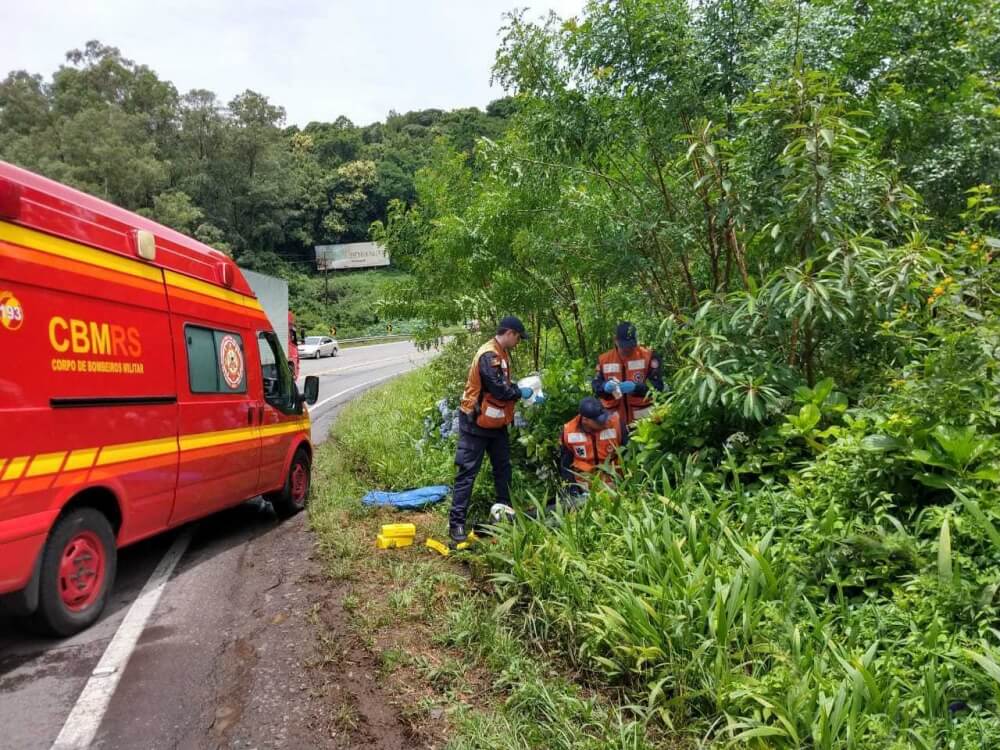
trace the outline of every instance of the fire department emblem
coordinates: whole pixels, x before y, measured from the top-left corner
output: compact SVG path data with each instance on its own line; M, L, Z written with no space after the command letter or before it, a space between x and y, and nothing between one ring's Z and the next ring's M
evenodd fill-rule
M236 339L230 335L225 335L220 342L220 365L223 378L230 389L238 389L242 383L244 375L244 360L242 351Z
M24 313L21 304L11 291L0 291L0 323L6 330L16 331L22 326L24 318Z
M585 446L575 446L575 452L578 457L582 458L586 458L586 454L587 454Z

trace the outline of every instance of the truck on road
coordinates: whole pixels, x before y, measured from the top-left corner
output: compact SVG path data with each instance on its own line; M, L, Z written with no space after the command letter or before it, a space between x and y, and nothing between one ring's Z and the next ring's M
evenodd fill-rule
M241 268L241 272L263 308L287 355L294 379L298 379L299 367L298 336L293 312L289 308L288 284L284 279Z

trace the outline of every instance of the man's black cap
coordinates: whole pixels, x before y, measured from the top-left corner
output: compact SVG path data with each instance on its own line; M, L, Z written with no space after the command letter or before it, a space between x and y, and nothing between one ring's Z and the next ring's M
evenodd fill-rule
M602 424L606 423L610 417L610 413L603 406L599 400L591 396L582 399L579 406L579 414L584 417L594 420Z
M620 322L616 328L615 338L617 342L624 346L633 347L637 345L637 335L635 326L630 322Z
M500 322L498 326L498 333L508 330L513 330L520 334L521 338L527 341L530 337L526 331L524 326L521 320L515 316L505 316Z

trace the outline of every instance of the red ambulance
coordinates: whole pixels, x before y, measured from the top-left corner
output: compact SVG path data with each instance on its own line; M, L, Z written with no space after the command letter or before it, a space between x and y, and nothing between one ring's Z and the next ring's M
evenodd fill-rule
M316 402L319 379L308 378L300 395L281 344L235 262L218 251L128 211L0 161L0 610L30 616L38 627L54 635L69 635L95 622L106 604L115 575L118 548L259 495L269 499L280 516L290 515L304 508L309 495L312 454L309 416L304 404Z

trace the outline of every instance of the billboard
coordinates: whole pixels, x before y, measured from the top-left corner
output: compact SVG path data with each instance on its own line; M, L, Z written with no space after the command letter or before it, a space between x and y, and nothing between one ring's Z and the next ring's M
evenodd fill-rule
M372 242L359 242L342 244L315 246L317 269L321 271L362 268L384 267L390 265L390 261L384 247Z

